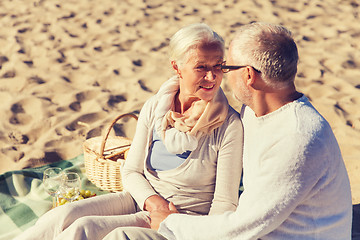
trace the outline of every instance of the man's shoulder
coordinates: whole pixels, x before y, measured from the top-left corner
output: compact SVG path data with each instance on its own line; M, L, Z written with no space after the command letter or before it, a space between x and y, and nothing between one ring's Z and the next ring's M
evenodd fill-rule
M309 101L305 101L307 102L302 102L296 105L294 109L294 112L297 124L297 131L301 133L313 135L319 135L332 133L332 130L330 125L326 119L321 115Z

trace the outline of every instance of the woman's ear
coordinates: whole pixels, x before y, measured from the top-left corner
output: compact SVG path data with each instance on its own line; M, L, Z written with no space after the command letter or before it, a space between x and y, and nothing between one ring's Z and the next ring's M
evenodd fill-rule
M177 64L175 61L171 61L172 68L173 68L175 72L179 77L180 79L181 77L181 73Z

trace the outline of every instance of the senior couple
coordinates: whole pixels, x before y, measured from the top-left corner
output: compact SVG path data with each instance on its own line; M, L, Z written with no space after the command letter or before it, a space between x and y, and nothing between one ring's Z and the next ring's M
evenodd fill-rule
M352 206L349 181L338 144L328 122L318 113L305 96L297 91L294 84L298 60L298 51L290 32L282 26L264 23L253 23L240 27L231 43L226 64L224 60L224 40L206 24L195 24L182 28L170 39L170 61L176 75L163 84L156 95L149 99L141 110L135 135L123 172L124 192L107 194L58 207L44 214L36 224L16 239L226 239L304 239L349 240L351 236ZM240 114L230 107L220 86L223 76L227 71L229 84L235 97L243 104ZM243 172L244 192L238 197L239 182Z

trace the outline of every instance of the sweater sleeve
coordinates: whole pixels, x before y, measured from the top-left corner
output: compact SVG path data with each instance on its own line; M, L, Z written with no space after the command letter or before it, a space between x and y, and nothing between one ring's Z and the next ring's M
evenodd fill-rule
M251 183L250 190L245 189L239 200L239 204L235 212L226 212L220 215L204 216L189 216L182 214L172 214L165 219L160 225L159 232L170 239L257 239L262 237L277 228L283 223L319 180L326 170L326 162L317 160L328 158L324 155L324 146L318 141L313 141L312 144L307 144L299 140L299 136L292 135L274 144L263 156L260 162L258 172L258 179Z
M152 111L151 106L151 101L153 101L153 97L144 104L144 105L139 115L138 121L135 134L122 172L123 176L123 180L124 188L130 193L137 203L141 209L143 209L145 200L149 197L156 194L156 193L144 175L144 171L147 149L149 137L150 115Z
M210 210L209 215L220 214L226 211L235 211L238 203L238 194L240 181L242 170L243 135L243 129L240 118L235 111L229 110L231 114L228 120L228 124L223 124L219 132L217 142L220 142L220 147L218 153L215 190L214 196Z

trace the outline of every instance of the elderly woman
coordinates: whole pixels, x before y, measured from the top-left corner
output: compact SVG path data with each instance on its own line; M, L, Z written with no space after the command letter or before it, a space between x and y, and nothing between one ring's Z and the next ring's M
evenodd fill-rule
M182 213L197 215L218 214L236 209L238 200L238 190L242 166L242 147L243 135L242 126L237 112L230 107L220 86L223 75L221 68L224 55L224 40L205 24L194 24L179 30L170 40L171 65L176 74L162 85L158 93L147 101L141 110L133 142L126 161L123 173L123 184L127 192L108 194L76 202L58 207L50 211L40 218L36 225L22 235L18 239L101 239L114 229L121 226L129 226L150 227L149 212L164 208L169 209L170 201Z

